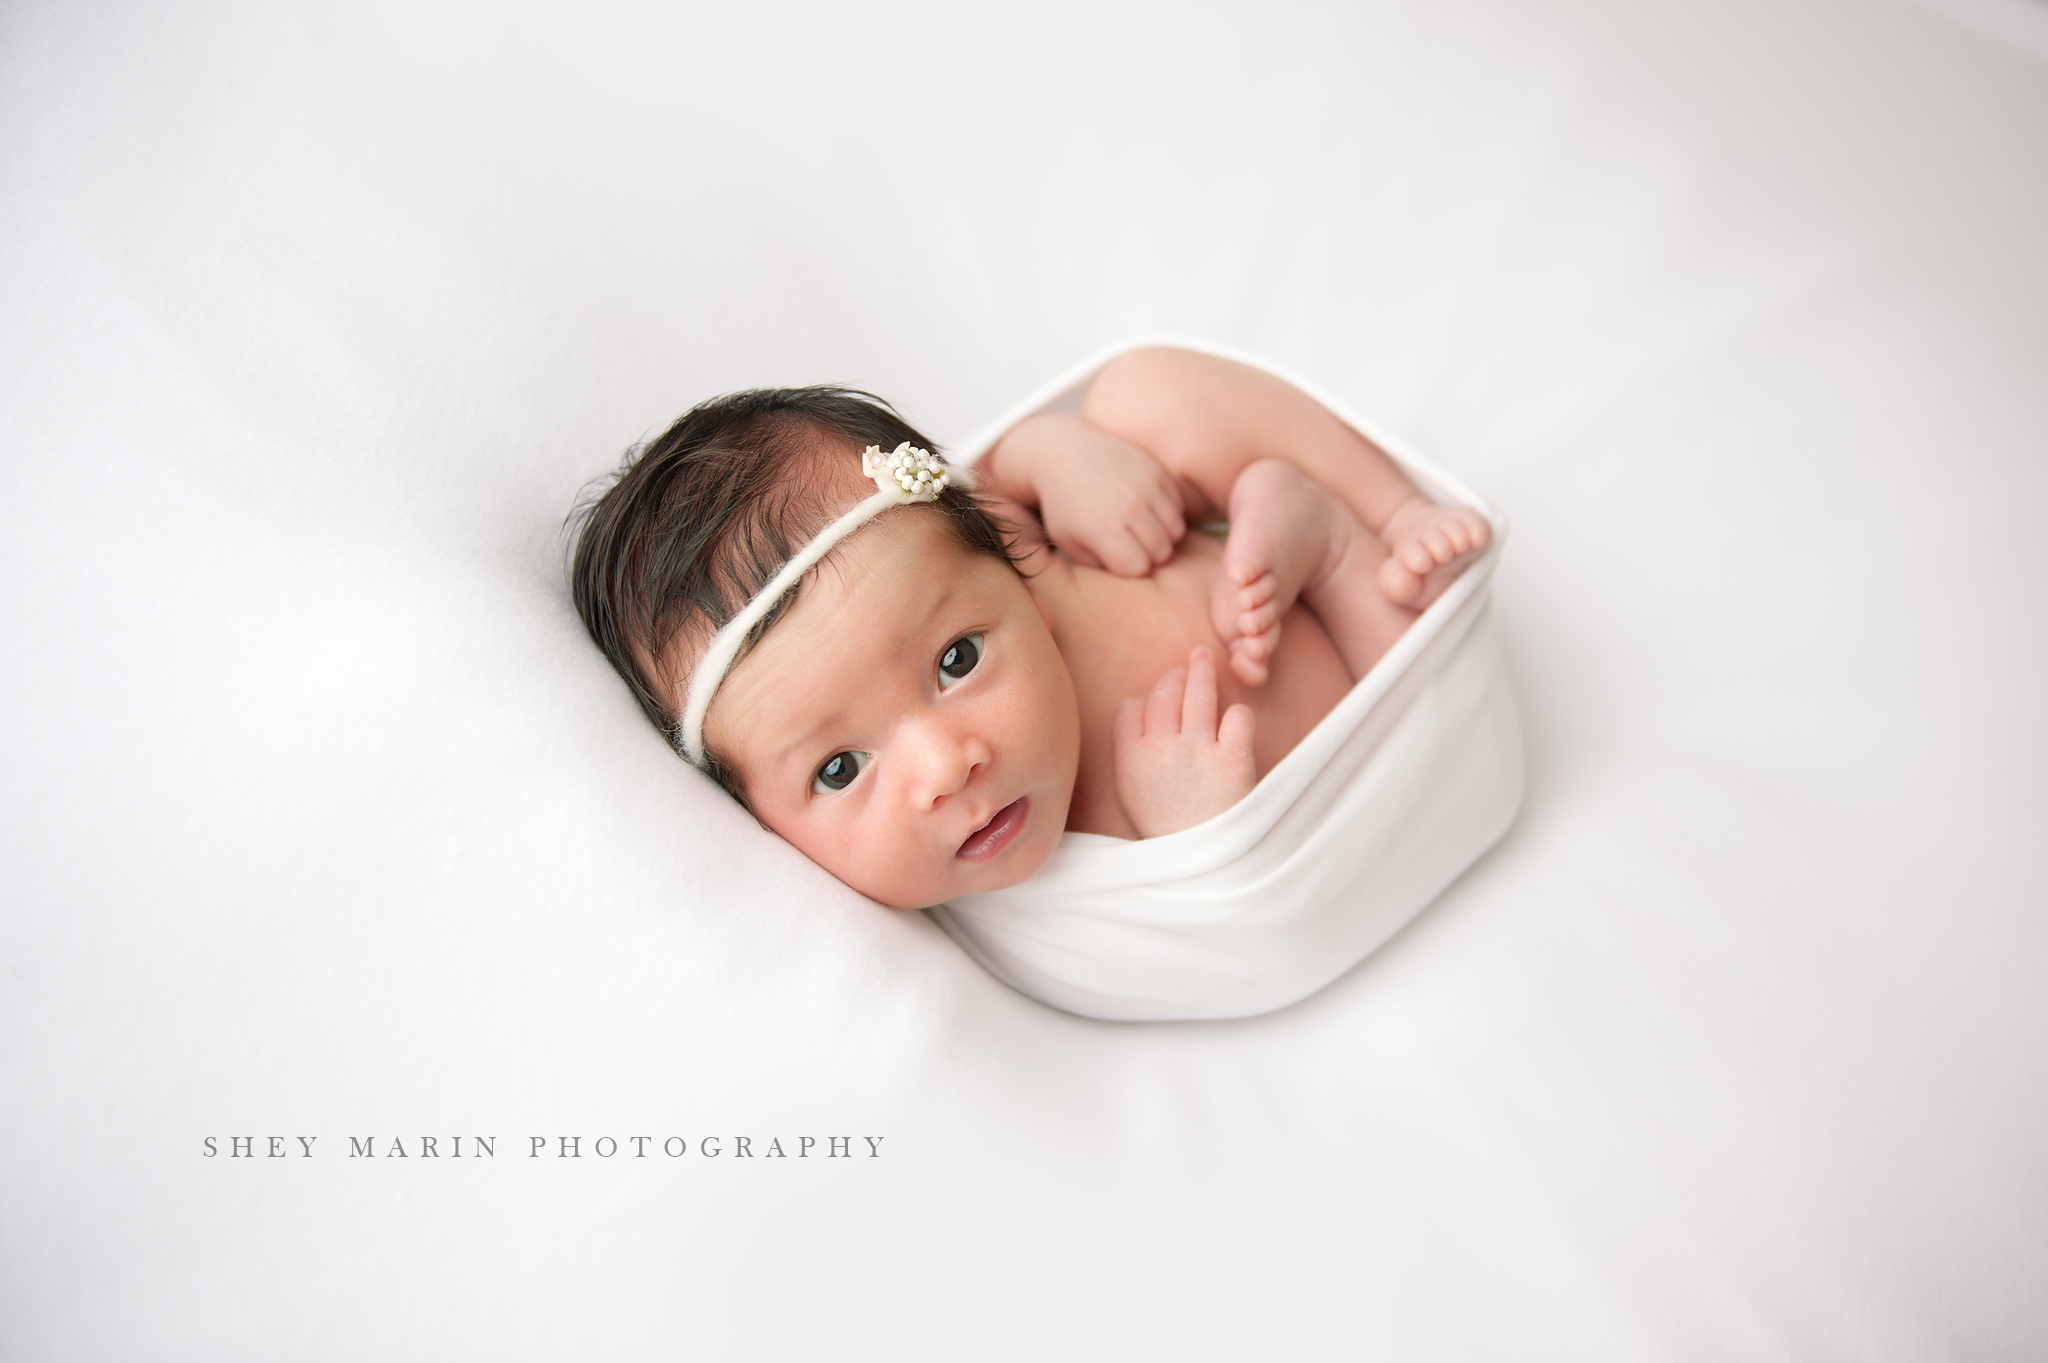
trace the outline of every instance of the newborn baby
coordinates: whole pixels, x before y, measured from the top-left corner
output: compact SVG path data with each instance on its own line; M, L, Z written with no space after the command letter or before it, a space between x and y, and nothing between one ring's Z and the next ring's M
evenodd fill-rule
M1382 453L1295 388L1257 370L1193 351L1127 351L1096 375L1079 418L1041 414L1013 427L979 464L980 501L925 452L930 444L878 402L840 389L769 390L704 403L631 458L615 483L583 513L572 576L579 613L653 721L768 826L854 889L893 907L921 907L1017 884L1045 864L1064 830L1146 838L1194 827L1231 807L1328 712L1487 542L1489 527L1476 512L1429 503ZM1228 516L1227 541L1186 529ZM867 472L893 458L898 481Z

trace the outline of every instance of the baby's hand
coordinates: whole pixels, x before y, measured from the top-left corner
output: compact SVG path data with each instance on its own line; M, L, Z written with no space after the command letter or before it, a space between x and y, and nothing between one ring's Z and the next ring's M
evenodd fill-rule
M1152 838L1194 827L1227 810L1251 791L1257 778L1253 754L1254 715L1247 705L1235 704L1217 720L1217 678L1210 650L1198 647L1191 652L1188 667L1169 670L1146 700L1128 699L1120 704L1114 720L1114 767L1117 795L1142 838Z
M1032 472L1040 513L1049 539L1076 562L1127 577L1142 577L1169 560L1186 530L1180 488L1160 462L1135 444L1076 420L1063 427L1060 441L1041 450Z

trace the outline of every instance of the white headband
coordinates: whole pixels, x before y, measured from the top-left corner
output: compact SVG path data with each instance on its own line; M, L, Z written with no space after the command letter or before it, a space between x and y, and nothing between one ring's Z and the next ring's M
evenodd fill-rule
M862 456L862 471L876 482L878 491L851 508L790 559L755 597L717 632L694 671L681 719L670 735L680 755L701 769L705 766L702 731L708 708L749 633L783 596L845 537L882 512L899 505L935 501L956 476L938 457L905 441L885 456L877 445L867 447Z

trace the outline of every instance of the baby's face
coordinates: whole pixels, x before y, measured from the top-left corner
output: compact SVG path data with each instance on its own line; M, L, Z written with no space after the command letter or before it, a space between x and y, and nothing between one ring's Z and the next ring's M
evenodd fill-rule
M1069 671L1030 592L1005 562L963 548L937 513L915 508L889 511L851 537L806 585L796 604L728 676L706 715L706 744L736 769L753 809L765 824L849 886L891 907L922 907L1019 883L1047 861L1064 828L1079 761L1079 716Z

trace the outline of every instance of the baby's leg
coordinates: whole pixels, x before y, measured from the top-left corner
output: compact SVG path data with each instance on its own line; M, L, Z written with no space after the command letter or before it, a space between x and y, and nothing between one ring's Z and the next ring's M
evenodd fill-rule
M1297 600L1304 601L1323 623L1355 680L1363 676L1412 623L1416 613L1386 598L1374 581L1387 560L1386 549L1344 504L1286 460L1268 459L1251 464L1239 474L1228 501L1230 536L1210 594L1213 621L1229 649L1231 670L1247 686L1262 686L1268 678L1268 662L1278 645L1282 621Z
M1107 364L1092 383L1083 408L1084 420L1142 447L1217 511L1229 506L1240 472L1262 459L1283 459L1338 496L1363 527L1379 537L1394 556L1376 578L1377 590L1390 601L1420 610L1434 599L1488 543L1491 528L1475 511L1429 503L1385 454L1299 390L1262 371L1197 352L1162 347L1130 351Z

